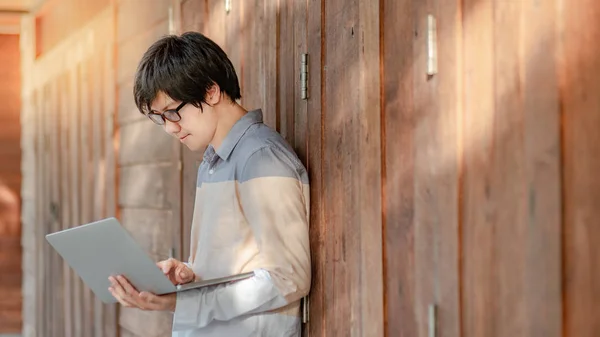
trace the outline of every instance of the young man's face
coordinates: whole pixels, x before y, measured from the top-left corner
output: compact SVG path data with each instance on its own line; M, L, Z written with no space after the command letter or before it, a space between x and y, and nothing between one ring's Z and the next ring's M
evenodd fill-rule
M203 103L203 111L195 107L191 104L186 104L178 111L181 118L179 122L173 122L166 120L163 126L165 131L174 137L178 139L192 151L197 151L204 150L212 140L215 134L217 123L217 117L215 111L209 106ZM151 109L155 112L161 113L167 110L174 110L183 102L175 101L162 92L159 92L157 96L152 103Z

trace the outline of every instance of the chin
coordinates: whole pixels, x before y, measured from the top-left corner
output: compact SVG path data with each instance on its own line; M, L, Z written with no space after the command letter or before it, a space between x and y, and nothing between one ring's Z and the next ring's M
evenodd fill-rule
M188 149L194 152L199 151L204 151L206 147L206 146L201 145L197 144L185 144Z

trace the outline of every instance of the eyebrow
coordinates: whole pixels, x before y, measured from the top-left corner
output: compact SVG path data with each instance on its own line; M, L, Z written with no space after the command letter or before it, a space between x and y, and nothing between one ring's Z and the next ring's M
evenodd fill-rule
M163 111L167 110L168 107L177 102L173 101L171 101L171 102L167 104L160 110L158 110L150 109L151 112L157 112L159 111L163 112Z

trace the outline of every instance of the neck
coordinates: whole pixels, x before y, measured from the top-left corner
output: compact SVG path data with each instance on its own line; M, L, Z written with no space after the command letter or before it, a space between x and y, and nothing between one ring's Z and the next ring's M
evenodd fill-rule
M210 143L216 150L220 147L223 141L235 123L247 113L247 111L237 103L232 103L228 101L223 101L222 103L215 107L215 112L218 117L217 126L214 137Z

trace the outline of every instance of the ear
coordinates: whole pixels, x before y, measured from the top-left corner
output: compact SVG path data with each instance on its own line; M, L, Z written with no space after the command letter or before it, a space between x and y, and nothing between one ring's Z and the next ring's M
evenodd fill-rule
M209 105L213 106L219 103L221 99L221 94L220 87L216 84L214 84L207 92L206 97L206 101Z

